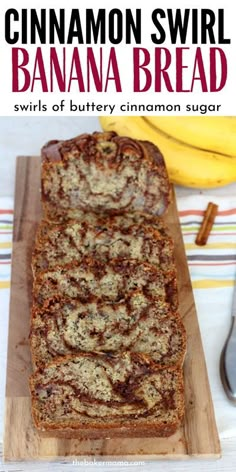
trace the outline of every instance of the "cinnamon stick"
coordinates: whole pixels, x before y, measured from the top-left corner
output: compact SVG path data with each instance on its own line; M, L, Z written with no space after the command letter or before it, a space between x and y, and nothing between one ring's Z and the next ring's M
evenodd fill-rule
M205 212L203 220L200 228L195 241L196 244L201 246L206 245L209 236L217 213L218 211L218 205L215 204L211 202L210 201Z

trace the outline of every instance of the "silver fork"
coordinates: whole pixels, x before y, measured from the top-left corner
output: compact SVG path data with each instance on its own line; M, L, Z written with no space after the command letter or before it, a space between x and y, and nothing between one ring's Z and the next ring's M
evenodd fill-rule
M230 331L221 354L220 363L220 370L221 380L225 391L228 398L236 405L236 284L234 288L232 307L232 321Z

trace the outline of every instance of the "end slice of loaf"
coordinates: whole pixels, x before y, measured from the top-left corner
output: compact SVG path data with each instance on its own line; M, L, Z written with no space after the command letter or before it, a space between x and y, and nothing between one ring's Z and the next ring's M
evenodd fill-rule
M57 207L58 212L73 209L92 211L99 213L118 214L128 211L142 211L160 215L165 212L170 201L170 185L163 157L158 148L150 142L133 140L127 137L120 137L115 132L100 133L84 134L68 141L51 141L42 148L42 198L44 206Z
M174 364L182 365L186 349L186 336L184 326L178 313L172 313L167 303L156 301L137 290L130 295L129 299L116 303L106 303L99 299L89 302L58 297L47 300L41 309L33 306L31 324L31 352L34 365L39 366L52 360L57 356L72 354L80 351L101 352L120 352L124 351L141 352L149 355L155 362L169 366Z
M43 368L36 371L30 378L30 387L32 398L32 414L36 426L41 432L45 431L53 436L98 438L103 437L124 437L157 436L162 437L172 435L181 424L184 412L184 400L182 370L177 367L164 368L152 362L148 356L129 352L115 355L108 354L86 353L57 359Z
M164 272L175 269L173 250L173 243L171 238L165 238L155 229L148 226L135 224L131 225L127 228L120 228L107 222L102 224L92 225L86 222L75 222L64 225L56 225L37 241L32 260L32 267L34 275L39 271L55 267L59 260L61 265L67 264L75 260L78 262L82 260L84 256L92 257L106 262L114 258L136 259L137 261L148 262L160 268Z
M94 296L108 302L117 302L128 297L132 291L139 289L149 296L159 300L168 302L171 309L176 312L178 305L178 301L176 273L171 271L164 277L162 271L147 263L142 263L135 260L121 259L114 259L110 260L106 263L90 258L84 258L81 263L71 263L67 265L57 267L40 272L34 281L33 288L33 294L34 302L39 305L43 305L45 300L56 295L60 295L72 298L79 298L83 301L88 301Z

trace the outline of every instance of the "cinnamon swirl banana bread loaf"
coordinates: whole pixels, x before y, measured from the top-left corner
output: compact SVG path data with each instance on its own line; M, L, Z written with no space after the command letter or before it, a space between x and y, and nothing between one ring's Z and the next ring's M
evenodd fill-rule
M182 369L178 367L164 368L155 363L146 355L135 353L109 354L89 353L82 353L77 355L58 358L37 371L31 376L30 385L32 400L32 414L36 427L42 431L46 431L53 436L93 438L112 437L168 436L174 433L182 421L184 409L184 403Z
M52 436L88 438L115 437L163 437L172 435L182 422L184 411L183 375L182 366L186 350L186 333L178 311L178 295L173 243L166 226L161 217L167 209L171 198L171 191L164 160L158 148L151 143L118 136L114 132L85 134L67 141L51 141L42 148L42 189L43 219L38 228L32 262L34 276L30 342L34 372L30 379L33 421L38 430Z
M142 352L149 355L153 361L169 366L174 364L182 365L186 348L186 336L182 321L177 313L172 313L167 303L155 300L145 295L140 291L135 291L127 300L116 303L107 303L99 299L92 299L88 302L60 297L55 297L46 301L42 308L33 307L32 314L30 339L32 356L34 365L38 366L50 362L55 357L82 351L99 352L119 352L123 351Z
M163 238L159 231L148 226L134 224L125 229L111 224L109 221L102 224L92 225L85 222L75 222L65 225L55 225L54 228L49 230L45 236L38 239L32 259L32 267L34 275L39 271L55 267L59 260L61 265L75 261L80 262L84 256L89 256L106 262L114 258L128 258L150 263L159 267L164 272L171 270L175 270L173 251L173 243L171 238Z
M39 305L43 304L45 300L59 294L60 295L72 298L79 298L83 301L87 301L91 296L95 296L109 302L117 302L128 297L133 290L139 289L156 299L168 302L171 309L176 311L178 304L176 273L171 271L164 277L162 271L150 264L127 259L114 259L110 260L106 263L90 258L85 258L79 263L71 263L67 265L60 266L40 272L34 282L33 289L34 302Z
M90 211L97 213L119 214L128 211L142 211L159 215L163 214L167 208L170 200L170 186L163 157L157 147L150 142L133 140L127 137L121 137L112 132L101 133L97 132L90 135L84 134L67 141L52 141L46 144L42 150L42 201L48 212L52 213L56 206L58 212L71 209Z

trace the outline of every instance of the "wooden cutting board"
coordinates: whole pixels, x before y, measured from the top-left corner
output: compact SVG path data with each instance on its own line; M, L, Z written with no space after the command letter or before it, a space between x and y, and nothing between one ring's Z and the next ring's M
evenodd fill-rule
M179 223L175 199L166 218L175 242L175 246L180 304L180 312L187 331L188 349L184 367L186 412L183 428L169 438L150 438L86 440L70 440L51 438L41 438L32 424L28 383L31 367L29 344L29 320L31 300L31 274L30 263L32 246L37 225L41 217L40 192L40 159L35 157L18 157L17 164L15 199L15 209L12 272L7 373L4 451L5 460L54 459L65 456L92 456L121 457L125 459L185 459L194 457L201 458L220 458L220 445L215 420L213 407L192 290Z

